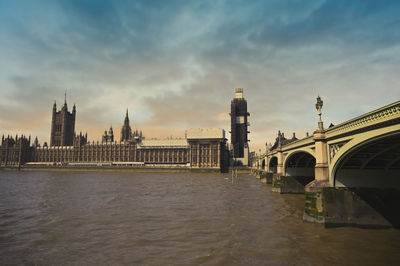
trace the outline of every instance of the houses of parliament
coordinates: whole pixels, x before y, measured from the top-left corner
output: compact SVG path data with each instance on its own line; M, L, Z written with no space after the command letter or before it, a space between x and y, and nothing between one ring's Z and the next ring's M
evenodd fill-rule
M1 140L0 153L0 166L58 165L67 166L99 166L168 167L205 168L223 169L229 165L225 130L216 128L204 129L190 129L185 132L185 138L177 139L146 139L142 132L131 128L127 109L122 127L119 142L115 140L113 127L104 133L100 142L89 141L87 134L75 134L75 124L77 111L75 104L70 112L66 100L59 111L55 102L53 106L52 111L50 142L40 145L37 137L32 142L30 137L22 136L3 136Z

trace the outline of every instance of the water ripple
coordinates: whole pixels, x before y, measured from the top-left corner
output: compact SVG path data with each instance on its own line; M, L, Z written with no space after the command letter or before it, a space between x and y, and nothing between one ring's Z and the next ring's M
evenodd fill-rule
M398 230L363 230L355 228L345 228L325 229L319 225L302 222L305 195L282 195L270 192L270 186L261 184L254 177L239 174L239 180L233 183L229 175L209 174L117 173L0 172L0 258L1 264L74 265L123 265L128 264L151 265L307 265L347 264L391 265L399 258L400 234Z

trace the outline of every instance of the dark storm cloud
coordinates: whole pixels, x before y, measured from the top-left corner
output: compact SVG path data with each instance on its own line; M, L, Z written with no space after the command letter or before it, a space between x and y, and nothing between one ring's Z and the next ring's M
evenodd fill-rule
M289 23L268 25L257 34L250 35L250 40L261 45L270 44L277 46L281 46L288 47L310 45L317 43L333 43L334 45L355 46L359 48L373 48L373 46L385 46L397 44L400 37L398 12L400 8L400 3L397 1L385 1L384 3L377 1L340 1L327 1L303 20L295 23Z
M133 123L156 135L168 132L171 126L178 132L190 127L221 127L229 130L229 104L235 87L244 87L251 111L252 143L263 143L278 130L306 132L315 127L313 103L316 94L321 93L326 102L324 112L326 120L338 122L395 100L399 98L397 71L399 67L400 5L399 1L298 1L294 0L258 1L235 0L231 1L58 1L0 1L0 49L3 59L0 63L1 127L8 131L24 125L24 121L37 121L35 126L25 128L46 138L48 134L48 113L54 100L62 103L64 90L68 89L69 104L76 103L78 110L78 131L88 129L90 137L97 138L103 129L111 124L118 126L122 121L125 109L129 108ZM37 110L22 118L17 110ZM355 98L365 104L354 106L350 100ZM44 119L38 121L36 113L45 113Z

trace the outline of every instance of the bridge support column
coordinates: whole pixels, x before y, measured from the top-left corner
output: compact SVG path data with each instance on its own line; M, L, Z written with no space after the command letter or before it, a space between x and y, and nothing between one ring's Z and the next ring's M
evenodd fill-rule
M328 160L327 143L325 131L326 130L321 129L314 131L315 151L316 158L315 173L315 180L312 185L314 187L330 187L329 180L329 171Z
M282 175L284 174L283 159L283 155L281 147L278 147L277 150L278 154L277 152L277 173L278 175Z
M318 130L314 131L315 151L316 162L315 169L315 180L311 182L305 186L305 194L306 198L304 215L303 216L303 220L308 222L321 223L325 224L325 215L326 211L324 207L324 189L330 187L329 178L328 154L327 149L327 143L325 131L321 125Z
M264 170L266 172L268 172L268 168L269 170L268 165L268 157L269 156L265 155L264 160L265 161Z

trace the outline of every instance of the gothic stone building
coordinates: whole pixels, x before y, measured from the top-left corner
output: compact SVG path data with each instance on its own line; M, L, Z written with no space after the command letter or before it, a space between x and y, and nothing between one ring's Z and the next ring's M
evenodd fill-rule
M50 146L72 146L74 138L75 132L75 126L76 108L74 104L72 112L69 112L68 109L66 99L64 105L59 112L57 111L56 102L54 103L52 112L51 131L50 142Z
M219 129L190 129L185 133L186 137L181 139L147 140L136 130L133 134L127 113L121 133L121 138L120 142L110 141L109 137L105 138L100 142L89 142L86 135L77 135L73 134L71 143L70 130L75 128L76 109L74 105L72 113L68 113L66 102L60 112L56 112L56 106L53 107L51 145L39 145L37 139L31 145L31 139L23 136L14 138L9 136L7 138L3 136L0 148L0 166L37 165L59 165L82 166L138 166L171 167L206 168L222 169L228 167L228 152L226 146L225 130ZM109 131L107 136L114 133Z

